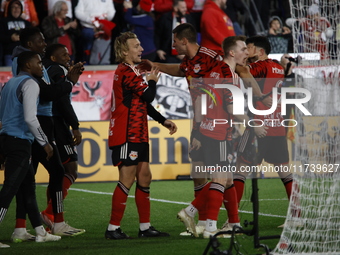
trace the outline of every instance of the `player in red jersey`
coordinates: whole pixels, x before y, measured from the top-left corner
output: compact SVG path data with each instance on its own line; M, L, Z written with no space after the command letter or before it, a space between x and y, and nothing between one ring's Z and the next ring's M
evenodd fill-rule
M281 169L284 167L288 168L289 158L285 127L281 125L283 118L281 115L281 108L279 106L272 114L261 116L254 115L254 119L260 119L267 129L266 136L260 135L247 127L241 139L238 150L238 158L237 163L238 169L244 166L255 164L259 164L264 160L269 163L273 164ZM246 67L258 82L263 94L270 93L274 87L280 88L284 78L284 69L277 61L269 59L268 55L271 49L269 41L266 37L256 36L247 39L246 43L248 48L250 64ZM248 173L240 172L234 175L234 184L236 188L238 196L238 203L241 199L243 194L245 180ZM289 199L290 199L293 179L291 172L280 171L278 173L285 187ZM256 156L250 153L252 144L255 138L255 133L257 136L258 148L258 152ZM260 101L256 101L255 109L262 110L270 109Z
M112 102L109 135L109 146L112 151L112 160L114 166L118 166L119 172L119 181L112 197L112 206L110 223L105 233L105 239L128 239L129 237L120 229L120 223L123 216L129 191L135 180L137 178L135 199L139 216L140 225L138 237L156 237L169 236L168 233L160 232L150 225L150 207L149 188L151 181L151 173L149 165L149 152L147 116L148 115L170 130L170 134L176 133L177 129L176 125L171 121L167 120L153 108L151 104L156 94L156 85L159 75L159 70L154 67L146 77L147 83L137 69L135 65L141 61L141 54L143 50L137 37L134 33L127 32L116 38L114 47L115 47L116 58L120 63L115 71L112 94Z

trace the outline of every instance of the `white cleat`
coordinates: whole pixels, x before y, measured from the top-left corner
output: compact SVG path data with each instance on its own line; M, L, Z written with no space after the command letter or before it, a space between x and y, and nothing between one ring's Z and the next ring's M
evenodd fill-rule
M44 236L40 235L37 235L35 241L38 242L47 242L58 241L62 238L60 236L49 234L47 231L46 234Z
M212 232L205 230L204 230L203 234L203 238L210 238L210 237L215 235L217 233L221 231L221 230L218 229ZM222 234L215 237L219 238L231 238L231 235L229 234Z
M232 234L233 230L233 226L227 221L222 227L220 231L225 231L229 233L227 234ZM239 235L243 234L241 229L239 228L235 228L235 235ZM234 223L238 226L241 227L239 223Z
M9 248L10 246L6 244L0 242L0 248Z
M196 224L196 233L199 235L203 234L205 227L206 226L197 226ZM183 232L180 233L180 236L191 236L194 234L190 233L187 229L187 231Z
M195 224L194 219L194 218L189 216L185 211L183 208L177 215L177 218L182 222L183 222L187 229L187 231L196 237L199 237L198 233L197 233Z
M18 234L17 232L13 232L12 236L11 237L11 241L15 243L20 243L26 241L35 241L36 237L33 235L32 235L27 232L22 233Z
M300 228L304 227L304 221L302 219L298 218L296 219L286 220L285 223L277 227L280 228L284 228L286 226L292 228Z
M78 229L74 228L67 224L68 223L62 222L64 223L58 223L53 225L52 230L52 234L60 236L76 236L85 233L85 230L83 229Z

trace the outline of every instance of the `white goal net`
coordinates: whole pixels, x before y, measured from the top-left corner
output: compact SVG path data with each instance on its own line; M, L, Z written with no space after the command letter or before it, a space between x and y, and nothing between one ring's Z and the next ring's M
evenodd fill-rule
M295 117L298 124L294 131L294 145L292 161L294 165L294 178L295 182L284 228L279 242L272 254L340 254L340 106L340 66L340 0L290 0L292 18L285 22L292 27L294 46L294 53L301 56L302 60L294 70L296 78L295 86L307 89L311 94L311 99L304 105L310 112L311 116L305 116L299 109L295 109Z

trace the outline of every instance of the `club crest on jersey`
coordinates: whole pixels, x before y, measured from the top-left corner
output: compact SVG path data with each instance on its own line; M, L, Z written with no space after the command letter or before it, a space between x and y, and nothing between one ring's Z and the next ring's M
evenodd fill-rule
M200 64L195 64L194 69L193 69L195 73L198 73L201 69Z
M138 152L136 151L131 151L129 155L130 159L132 160L136 160L138 157Z

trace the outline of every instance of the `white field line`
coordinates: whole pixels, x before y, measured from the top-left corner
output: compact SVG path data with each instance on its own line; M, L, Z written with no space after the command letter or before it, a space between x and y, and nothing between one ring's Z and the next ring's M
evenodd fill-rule
M94 191L84 189L72 188L68 189L71 190L78 191L82 192L95 194L108 195L112 196L113 193L106 192ZM185 202L173 201L162 199L160 199L150 198L151 201L161 202L165 203L176 204L187 205L191 202ZM277 215L262 213L259 212L259 215L263 216L281 218L286 218L286 216ZM259 201L270 201L285 200L287 199L259 199ZM239 212L250 214L254 214L253 213L252 211L247 211L239 210ZM129 195L128 197L130 198L134 198L136 196ZM225 210L226 209L221 207L221 210Z

